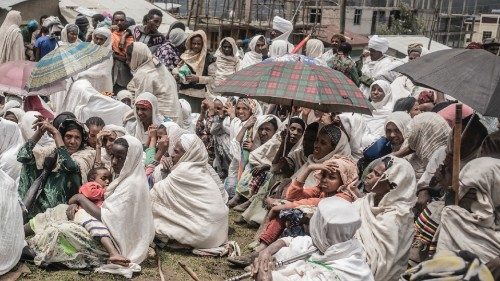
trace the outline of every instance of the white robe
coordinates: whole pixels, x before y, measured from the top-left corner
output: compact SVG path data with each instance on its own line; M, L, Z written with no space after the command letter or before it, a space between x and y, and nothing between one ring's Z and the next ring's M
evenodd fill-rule
M17 124L11 121L1 118L0 119L0 170L4 171L8 176L17 181L19 177L22 166L17 160L17 154L20 148L24 144L23 139L21 133Z
M369 61L364 63L362 69L362 74L367 76L373 78L373 80L385 80L391 84L400 74L391 70L403 64L402 60L389 56L385 55L377 61ZM362 84L360 89L367 99L370 95L370 88Z

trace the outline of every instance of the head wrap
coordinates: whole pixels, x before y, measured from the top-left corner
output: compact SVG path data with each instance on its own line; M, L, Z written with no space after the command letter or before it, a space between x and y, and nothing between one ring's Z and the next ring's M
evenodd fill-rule
M6 110L4 114L4 118L8 113L12 113L15 116L19 124L19 122L25 113L25 111L20 108L11 108L7 110Z
M288 39L293 30L293 24L289 21L285 19L278 16L275 16L273 19L272 29L279 31L283 34L273 39L276 40L283 40L288 41Z
M220 101L224 106L227 102L229 100L225 97L221 96L215 96L214 99L214 103L216 100Z
M86 144L88 135L84 125L75 119L71 118L66 118L61 124L58 129L58 130L63 138L67 132L75 128L80 132L82 137L81 139L81 143L79 149L80 150L84 148Z
M183 149L187 152L191 146L196 140L198 138L196 134L195 134L187 133L189 134L184 134L180 136L179 142L180 142Z
M421 43L412 43L408 45L408 49L407 53L410 54L412 52L419 52L417 53L422 54L423 46Z
M76 16L75 24L78 25L80 27L87 27L89 25L89 21L85 15L80 14Z
M385 38L380 37L377 35L373 35L369 40L368 44L368 48L378 51L382 52L383 54L386 53L389 47L389 41Z
M302 118L298 117L291 117L289 123L291 124L295 123L300 125L304 131L306 129L306 125Z
M273 40L273 41L269 49L269 55L271 58L275 58L280 57L292 51L292 48L290 48L290 45L288 41L282 40Z
M356 186L358 178L358 169L356 164L352 161L351 157L342 155L334 155L332 158L325 161L324 164L334 164L336 167L336 171L339 173L342 180L342 186L339 187L338 191L346 194L350 197L352 201L355 201L356 199L361 197Z
M256 45L258 41L262 38L266 47L267 47L267 43L264 36L262 35L256 35L251 39L248 47L249 47L250 51L245 54L242 61L240 65L241 69L242 69L260 62L262 61L262 54L256 52Z
M402 111L398 111L392 113L387 116L384 128L386 127L389 122L393 123L398 129L402 134L405 139L408 135L410 128L409 126L412 119L410 115L406 112Z
M151 51L147 45L141 42L135 42L133 43L132 52L130 66L131 71L134 72L141 66L146 64L148 62L153 59L153 55L152 55Z
M188 130L191 126L192 122L192 118L191 113L192 113L192 109L189 103L184 99L179 99L179 104L180 102L182 115L181 125L183 129Z
M426 166L434 151L439 147L447 144L451 129L443 118L437 114L432 112L425 112L415 116L410 123L410 132L408 136L408 145L423 162Z
M28 21L27 25L28 29L33 31L37 29L38 27L38 23L37 21L32 19L33 20Z
M320 57L324 52L324 45L322 41L317 39L310 39L306 44L306 56L312 57L315 58Z
M237 103L242 103L250 109L252 114L256 114L257 113L258 105L257 101L253 100L254 99L245 98L241 98L239 99L238 99Z
M417 99L419 104L430 103L430 102L434 102L434 92L430 91L425 91L425 90L419 93L421 94L418 95L418 99Z
M117 93L116 98L117 100L121 101L126 98L129 98L133 103L133 93L127 90L122 90Z
M176 47L178 47L187 40L187 35L185 31L179 28L175 28L171 30L168 36L168 40Z
M491 134L490 134L484 139L480 149L480 157L490 157L500 159L500 131L497 131Z
M152 110L152 105L149 101L145 100L140 100L136 101L135 105L140 105Z
M356 207L351 203L341 198L334 196L321 200L315 212L310 221L310 234L314 245L323 253L324 253L333 245L348 241L354 237L354 235L361 225L361 220L360 215Z
M102 131L108 131L113 132L117 135L117 139L118 138L128 134L125 128L124 127L112 124L108 124L103 127Z
M371 101L371 103L375 109L381 109L389 104L391 108L391 112L393 107L392 104L392 94L391 87L390 83L385 80L376 80L371 84L370 89L370 93L374 85L378 85L383 91L385 95L383 99L379 102L377 102Z
M186 50L181 56L181 59L193 69L196 75L202 75L205 65L205 60L207 53L207 40L206 33L202 30L197 30L189 35L185 42ZM194 37L201 37L203 44L201 51L197 53L191 50L191 42Z
M106 40L102 46L106 47L111 45L111 31L109 28L105 27L98 27L100 28L96 28L93 32L93 36L98 35L100 35L106 37Z

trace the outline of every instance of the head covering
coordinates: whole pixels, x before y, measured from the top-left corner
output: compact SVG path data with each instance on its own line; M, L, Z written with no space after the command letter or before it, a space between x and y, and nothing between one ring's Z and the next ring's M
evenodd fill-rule
M214 86L217 86L221 82L225 80L227 76L234 74L239 68L240 60L238 54L238 48L234 39L230 37L227 37L222 39L217 50L215 54L216 59L215 66L216 67L214 81ZM232 55L228 56L224 55L222 49L222 44L225 42L230 42L232 49Z
M187 133L182 135L181 134L179 141L180 142L183 149L187 152L191 146L196 140L198 138L196 134Z
M175 28L171 30L168 35L168 39L172 44L174 47L178 47L183 43L185 42L188 36L184 30L179 28Z
M385 38L380 37L377 35L373 35L369 40L368 44L368 48L378 51L382 52L383 54L386 53L389 47L389 41Z
M333 245L348 241L354 237L354 235L361 225L361 219L358 210L348 201L335 196L321 200L316 211L312 217L309 226L311 238L315 246L323 253L324 253Z
M38 27L38 22L36 20L32 19L33 20L29 20L27 24L28 29L32 31L36 30Z
M430 102L434 102L435 97L434 96L434 92L430 91L427 91L425 90L419 93L421 94L418 95L418 99L417 99L419 104L429 103Z
M289 37L293 30L293 24L289 21L281 17L277 16L276 15L273 19L272 29L279 31L283 34L273 39L276 40L284 40L288 42Z
M438 111L437 110L437 114L444 118L450 127L454 127L455 121L456 106L458 103L453 102L446 106L442 109ZM474 110L470 107L464 104L462 106L462 119L464 119L470 116L474 113ZM434 109L433 112L435 112Z
M69 44L68 33L72 32L73 33L79 34L79 27L75 24L67 24L61 32L61 41ZM78 42L78 39L77 40Z
M14 10L10 10L7 14L1 26L0 27L0 36L5 36L5 35L11 26L17 26L18 29L22 22L21 12Z
M110 47L111 45L111 31L109 28L105 27L98 27L100 28L96 28L93 32L93 36L98 35L103 36L107 38L105 42L104 42L102 46L105 47Z
M116 98L117 100L121 101L126 98L129 98L133 104L133 93L127 90L121 90L117 93Z
M269 49L269 55L271 58L275 58L280 57L292 51L292 48L290 48L290 44L288 41L282 40L278 40L274 39Z
M249 44L249 47L250 51L246 53L245 54L242 61L240 65L240 69L246 68L247 67L258 63L262 61L262 54L255 51L257 42L262 38L264 42L264 43L267 47L267 43L264 36L262 35L255 35L251 40Z
M306 128L306 124L302 118L294 116L295 117L291 117L289 121L289 124L295 124L293 123L299 124L302 128L304 131Z
M409 54L413 52L419 52L417 53L422 54L423 48L423 44L419 43L412 43L408 45L408 49L407 53Z
M317 39L311 39L307 41L306 46L306 56L317 58L323 55L324 51L324 45L322 41Z
M357 189L356 185L358 178L358 171L356 163L353 162L351 156L335 155L333 157L322 163L327 164L334 164L336 167L336 171L339 172L341 178L343 183L339 188L338 191L347 194L354 202L357 198L361 197Z
M152 94L148 92L144 92L138 96L135 101L135 104L142 101L146 101L150 103L152 107L152 124L158 125L163 122L163 118L159 115L158 110L158 99ZM129 133L137 138L142 142L146 142L148 137L147 132L148 128L144 128L142 123L138 118L136 110L134 110L134 115L136 119L135 128L132 132L129 129Z
M188 65L193 69L196 75L202 75L205 65L205 60L207 53L207 40L205 32L202 30L197 30L189 35L185 43L186 47L186 51L181 55L181 59ZM193 38L198 36L202 38L203 45L201 50L199 53L195 53L191 48L191 42Z
M55 16L50 16L43 21L43 26L49 28L49 34L53 35L52 34L56 31L59 30L62 30L64 27L61 22L59 18Z
M93 182L88 182L83 184L79 189L79 193L84 195L84 196L95 204L100 207L102 204L104 200L104 196L105 190L99 183L92 181Z
M89 25L89 21L86 16L82 14L78 14L75 20L75 24L79 26L80 27L87 27Z
M147 108L148 109L153 110L152 105L149 101L145 100L139 100L135 102L135 106L140 105Z
M187 131L181 128L177 123L170 121L166 122L163 122L161 125L165 127L169 141L168 151L169 155L173 155L173 151L177 142L179 141L182 135L187 133Z
M227 102L229 100L225 97L221 96L215 96L214 99L214 103L216 100L220 101L224 106Z
M6 110L4 114L4 118L8 113L10 113L14 114L19 124L19 122L25 113L25 111L19 108L13 108Z
M410 131L410 127L409 127L412 120L411 116L407 113L402 111L397 111L399 112L394 112L388 115L385 122L385 127L390 122L394 124L402 134L405 139L406 139Z
M107 131L114 132L117 136L117 138L119 138L123 136L128 134L124 127L112 124L108 124L103 127L102 131Z
M145 44L141 42L135 42L133 43L132 52L130 66L131 71L137 71L138 68L153 59L153 56L148 46Z
M379 109L384 109L382 108L389 109L391 112L393 107L392 95L391 84L385 80L376 80L371 84L370 88L370 92L371 92L374 85L378 85L383 91L385 95L383 99L379 102L377 102L371 101L371 103L376 110Z
M480 149L480 157L491 157L493 158L500 159L500 130L490 134L484 139Z
M21 15L19 11L12 10L8 12L4 21L0 27L0 63L4 63L8 61L24 60L24 43L23 39L22 34L19 27L22 20Z
M193 119L191 115L192 111L190 104L184 99L179 99L179 102L181 106L181 111L182 115L181 122L182 128L186 130L189 130L192 124L192 119Z
M67 131L74 129L75 127L80 132L82 136L80 145L79 150L83 149L86 145L88 134L85 128L85 125L81 123L75 119L71 118L66 118L61 124L58 128L58 129L63 139Z
M252 114L260 115L262 114L262 110L260 106L257 101L249 98L242 98L238 99L237 103L242 103L250 109Z

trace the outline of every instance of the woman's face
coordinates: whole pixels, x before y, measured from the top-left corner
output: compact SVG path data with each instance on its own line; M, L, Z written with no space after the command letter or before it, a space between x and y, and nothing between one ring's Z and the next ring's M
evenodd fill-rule
M269 122L265 122L259 127L258 132L259 137L261 141L261 145L265 143L272 138L272 137L276 132L276 130L273 125Z
M152 121L152 109L140 104L136 104L136 112L138 117L141 122L146 123L151 123Z
M112 150L114 142L117 138L117 134L114 132L110 132L110 134L103 139L103 144L105 148L106 152L108 155L112 155Z
M261 54L265 53L266 49L266 45L263 37L260 37L256 44L255 51L256 53Z
M121 171L124 165L127 156L128 148L125 147L119 144L113 144L111 157L111 163L114 173L118 175Z
M185 153L185 151L182 146L180 142L181 141L177 142L175 146L174 147L173 154L171 155L172 159L172 161L174 165L178 163L178 162Z
M375 84L372 87L370 95L371 100L374 102L379 102L383 100L385 96L385 94L381 87L379 85Z
M418 101L417 100L411 109L409 113L411 117L412 118L413 118L417 115L421 113L421 110L420 110Z
M233 54L233 48L231 44L227 40L223 42L221 46L222 53L226 56L232 56Z
M74 43L76 42L78 38L78 34L74 32L68 32L67 34L68 42L70 43Z
M91 125L88 127L89 131L88 142L87 140L88 145L94 148L96 147L97 139L97 134L101 131L103 127L101 126L93 125Z
M332 173L328 173L324 171L322 171L320 177L319 183L318 186L323 193L330 194L335 193L343 183L339 172Z
M63 139L64 143L70 154L77 152L81 145L82 141L82 136L81 132L77 129L74 129L67 131L63 137Z
M132 102L130 98L124 98L120 101L123 103L129 106L130 107L132 106Z
M4 119L11 121L15 123L18 123L18 119L17 118L13 113L9 112L5 114Z
M158 128L157 131L157 138L159 139L164 136L168 134L167 133L166 128L162 127L160 128Z
M201 37L202 36L196 36L191 39L190 49L194 52L196 53L200 53L202 51L203 45L203 41Z
M382 186L379 181L378 185L377 183L383 174L386 170L385 165L383 162L379 162L379 163L375 165L368 175L366 177L364 181L364 187L367 192L372 192L376 193L377 189L379 189L379 185Z
M93 38L93 42L97 45L102 45L106 42L107 38L104 36L99 34L95 34Z
M410 61L416 59L420 57L422 55L418 52L414 51L414 52L409 53L408 58Z
M220 116L224 116L225 115L224 112L224 106L221 101L217 100L215 100L214 103L214 108L216 112L216 115Z
M289 138L288 140L291 145L295 144L299 141L302 136L304 132L303 128L297 123L291 123L289 127Z
M404 140L404 138L401 132L396 125L392 122L388 122L386 126L385 127L385 131L386 137L390 142L392 146L399 147L403 144Z
M251 110L248 106L241 102L238 102L236 106L236 116L243 122L249 119L252 113L251 114Z
M315 159L321 159L333 151L334 147L333 148L332 143L330 137L326 134L319 134L316 139L314 143L313 157L314 155Z

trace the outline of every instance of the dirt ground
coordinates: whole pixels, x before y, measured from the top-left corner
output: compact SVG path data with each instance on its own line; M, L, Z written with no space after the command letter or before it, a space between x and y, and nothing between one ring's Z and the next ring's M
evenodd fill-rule
M242 274L243 270L230 267L225 257L221 258L203 257L195 256L188 252L176 251L165 249L158 252L162 265L162 269L166 280L179 281L184 280L188 281L193 279L177 264L180 261L188 265L198 276L203 281L208 280L213 281L218 280L222 280ZM19 280L38 280L36 281L48 280L127 280L125 278L108 274L104 274L92 273L86 276L82 275L76 270L46 270L27 264L31 272ZM229 239L237 242L241 249L242 253L248 253L247 245L252 242L256 230L233 223L234 219L238 217L240 213L230 211L230 227L235 230L230 235ZM142 272L133 276L132 280L160 280L160 277L156 260L150 259L142 263Z

